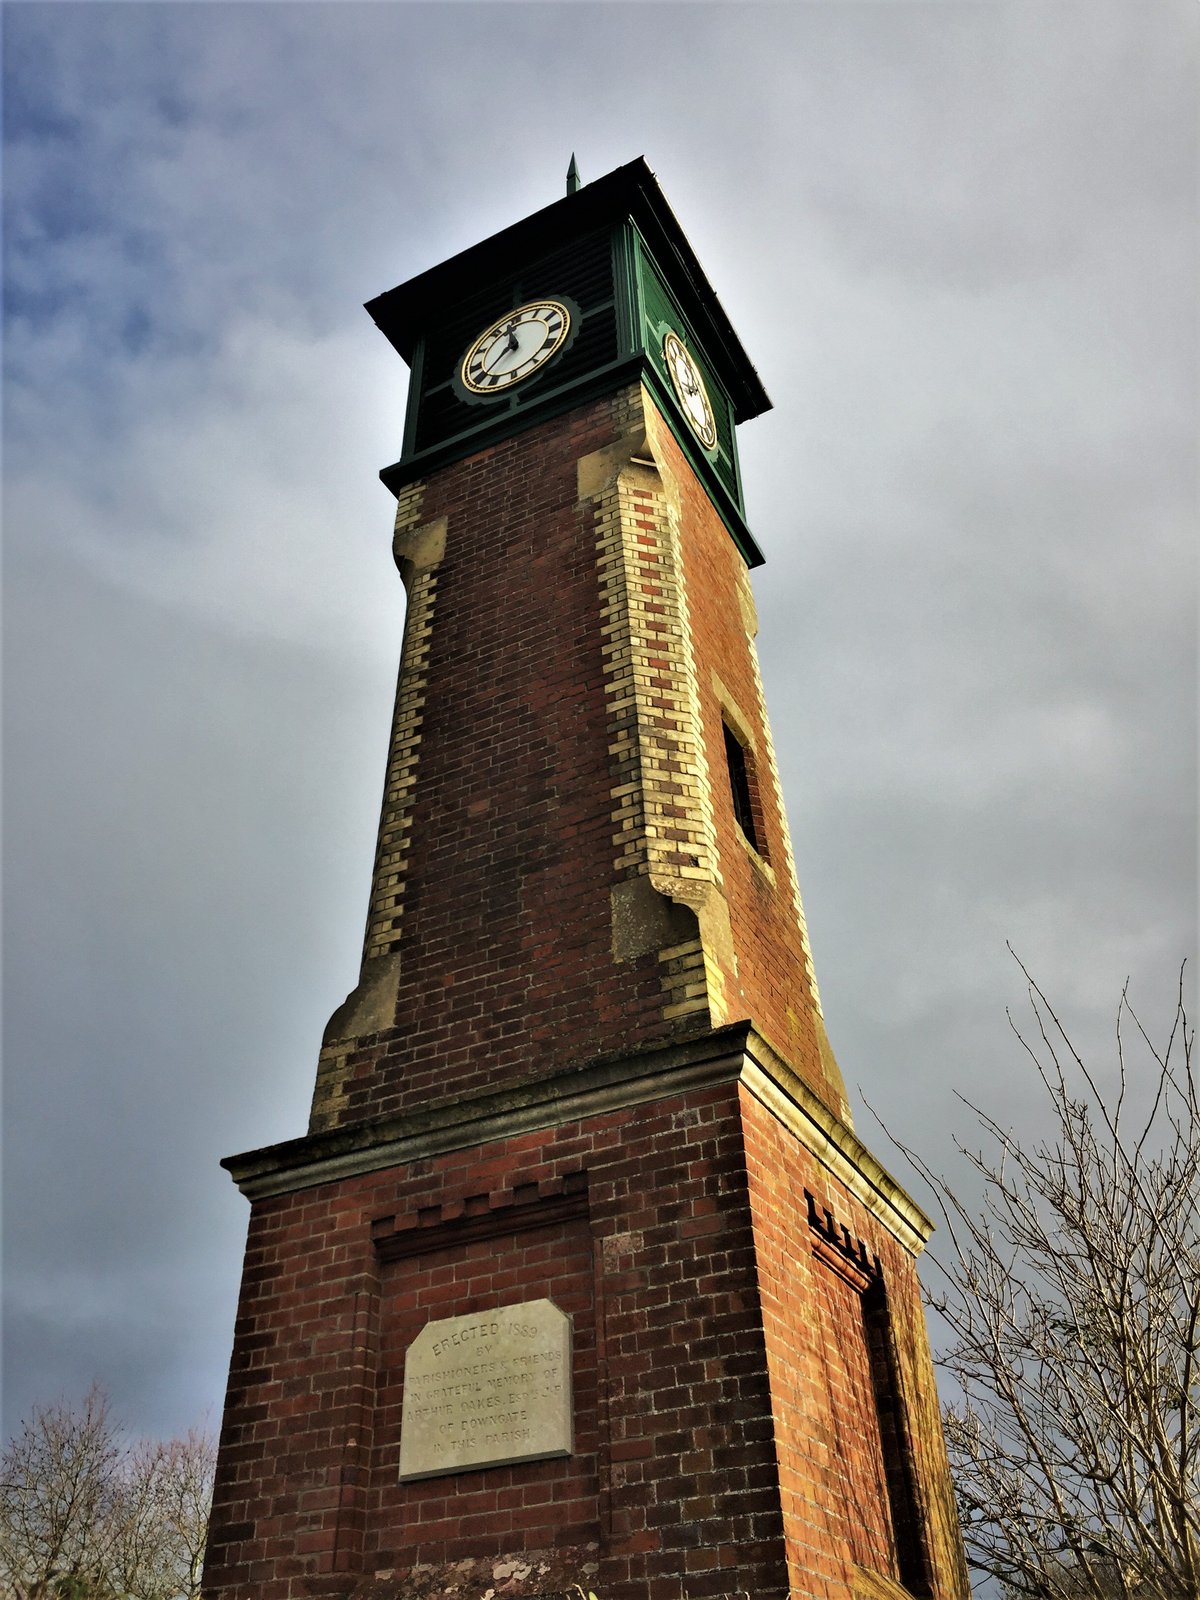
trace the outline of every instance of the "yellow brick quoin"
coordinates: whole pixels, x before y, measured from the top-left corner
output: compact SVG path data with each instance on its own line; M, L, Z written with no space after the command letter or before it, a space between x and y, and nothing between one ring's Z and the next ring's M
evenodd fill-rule
M437 586L437 570L445 549L445 523L420 526L422 493L407 491L398 500L393 549L406 586L408 600L382 813L363 953L365 962L389 953L398 946L403 912L403 894L412 824L429 654Z

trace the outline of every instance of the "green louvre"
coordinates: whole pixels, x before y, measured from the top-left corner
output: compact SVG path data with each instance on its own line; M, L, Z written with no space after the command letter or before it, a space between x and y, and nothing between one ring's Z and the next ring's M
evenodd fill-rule
M486 284L474 293L458 298L426 340L421 357L421 373L413 445L417 452L465 432L486 427L502 407L507 414L527 400L537 400L549 390L562 387L611 362L618 353L609 232L598 231L522 267L516 275ZM489 411L466 401L453 382L465 350L483 327L510 308L543 297L567 296L582 313L570 346L539 379L520 389Z
M535 424L639 379L647 385L748 564L757 565L763 558L744 519L734 426L769 409L770 400L649 167L639 158L378 297L367 305L374 320L412 370L401 458L380 473L394 494L414 479ZM471 392L458 375L464 355L483 331L507 312L541 298L560 300L570 310L573 326L560 352L535 371L494 395ZM717 444L705 450L678 402L662 353L667 330L677 333L702 374L713 412Z
M728 397L713 371L703 347L689 325L648 248L636 230L631 230L633 237L634 267L641 321L640 340L646 356L661 383L665 395L674 401L674 390L663 358L663 340L667 331L674 330L681 338L702 372L712 408L717 434L716 451L704 452L716 476L739 510L743 510L732 410ZM684 423L683 441L690 451L699 447Z

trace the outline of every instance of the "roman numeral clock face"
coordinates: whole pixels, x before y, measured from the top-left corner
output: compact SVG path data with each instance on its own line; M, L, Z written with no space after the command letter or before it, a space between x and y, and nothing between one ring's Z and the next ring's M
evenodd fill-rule
M462 361L460 378L467 390L476 395L487 396L503 392L539 370L563 347L571 328L571 316L567 307L559 301L539 300L514 309L484 330L469 348Z
M663 346L663 356L678 400L688 422L699 441L706 450L712 451L717 443L717 431L712 407L703 378L695 361L675 331L667 331Z

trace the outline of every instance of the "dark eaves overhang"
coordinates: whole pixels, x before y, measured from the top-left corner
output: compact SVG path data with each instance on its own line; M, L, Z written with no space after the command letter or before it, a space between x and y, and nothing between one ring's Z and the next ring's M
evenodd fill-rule
M579 236L632 218L666 275L731 400L737 422L747 421L772 407L758 375L654 175L641 156L425 272L367 302L366 309L401 357L411 365L417 344L434 314L491 277L518 272L521 266Z

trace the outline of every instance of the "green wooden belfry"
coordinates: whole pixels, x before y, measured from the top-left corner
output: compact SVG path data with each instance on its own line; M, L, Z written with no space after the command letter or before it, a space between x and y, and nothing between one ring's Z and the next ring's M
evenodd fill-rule
M393 493L430 472L585 401L640 380L647 385L749 566L764 559L746 523L735 426L771 408L761 382L651 170L642 157L584 186L573 154L564 198L368 303L373 320L412 369L402 456L380 474ZM573 323L570 345L538 374L496 396L480 397L465 390L458 373L464 353L482 328L508 311L542 296L570 304ZM706 451L681 413L662 353L668 329L678 334L699 367L711 401L716 429L716 445Z

